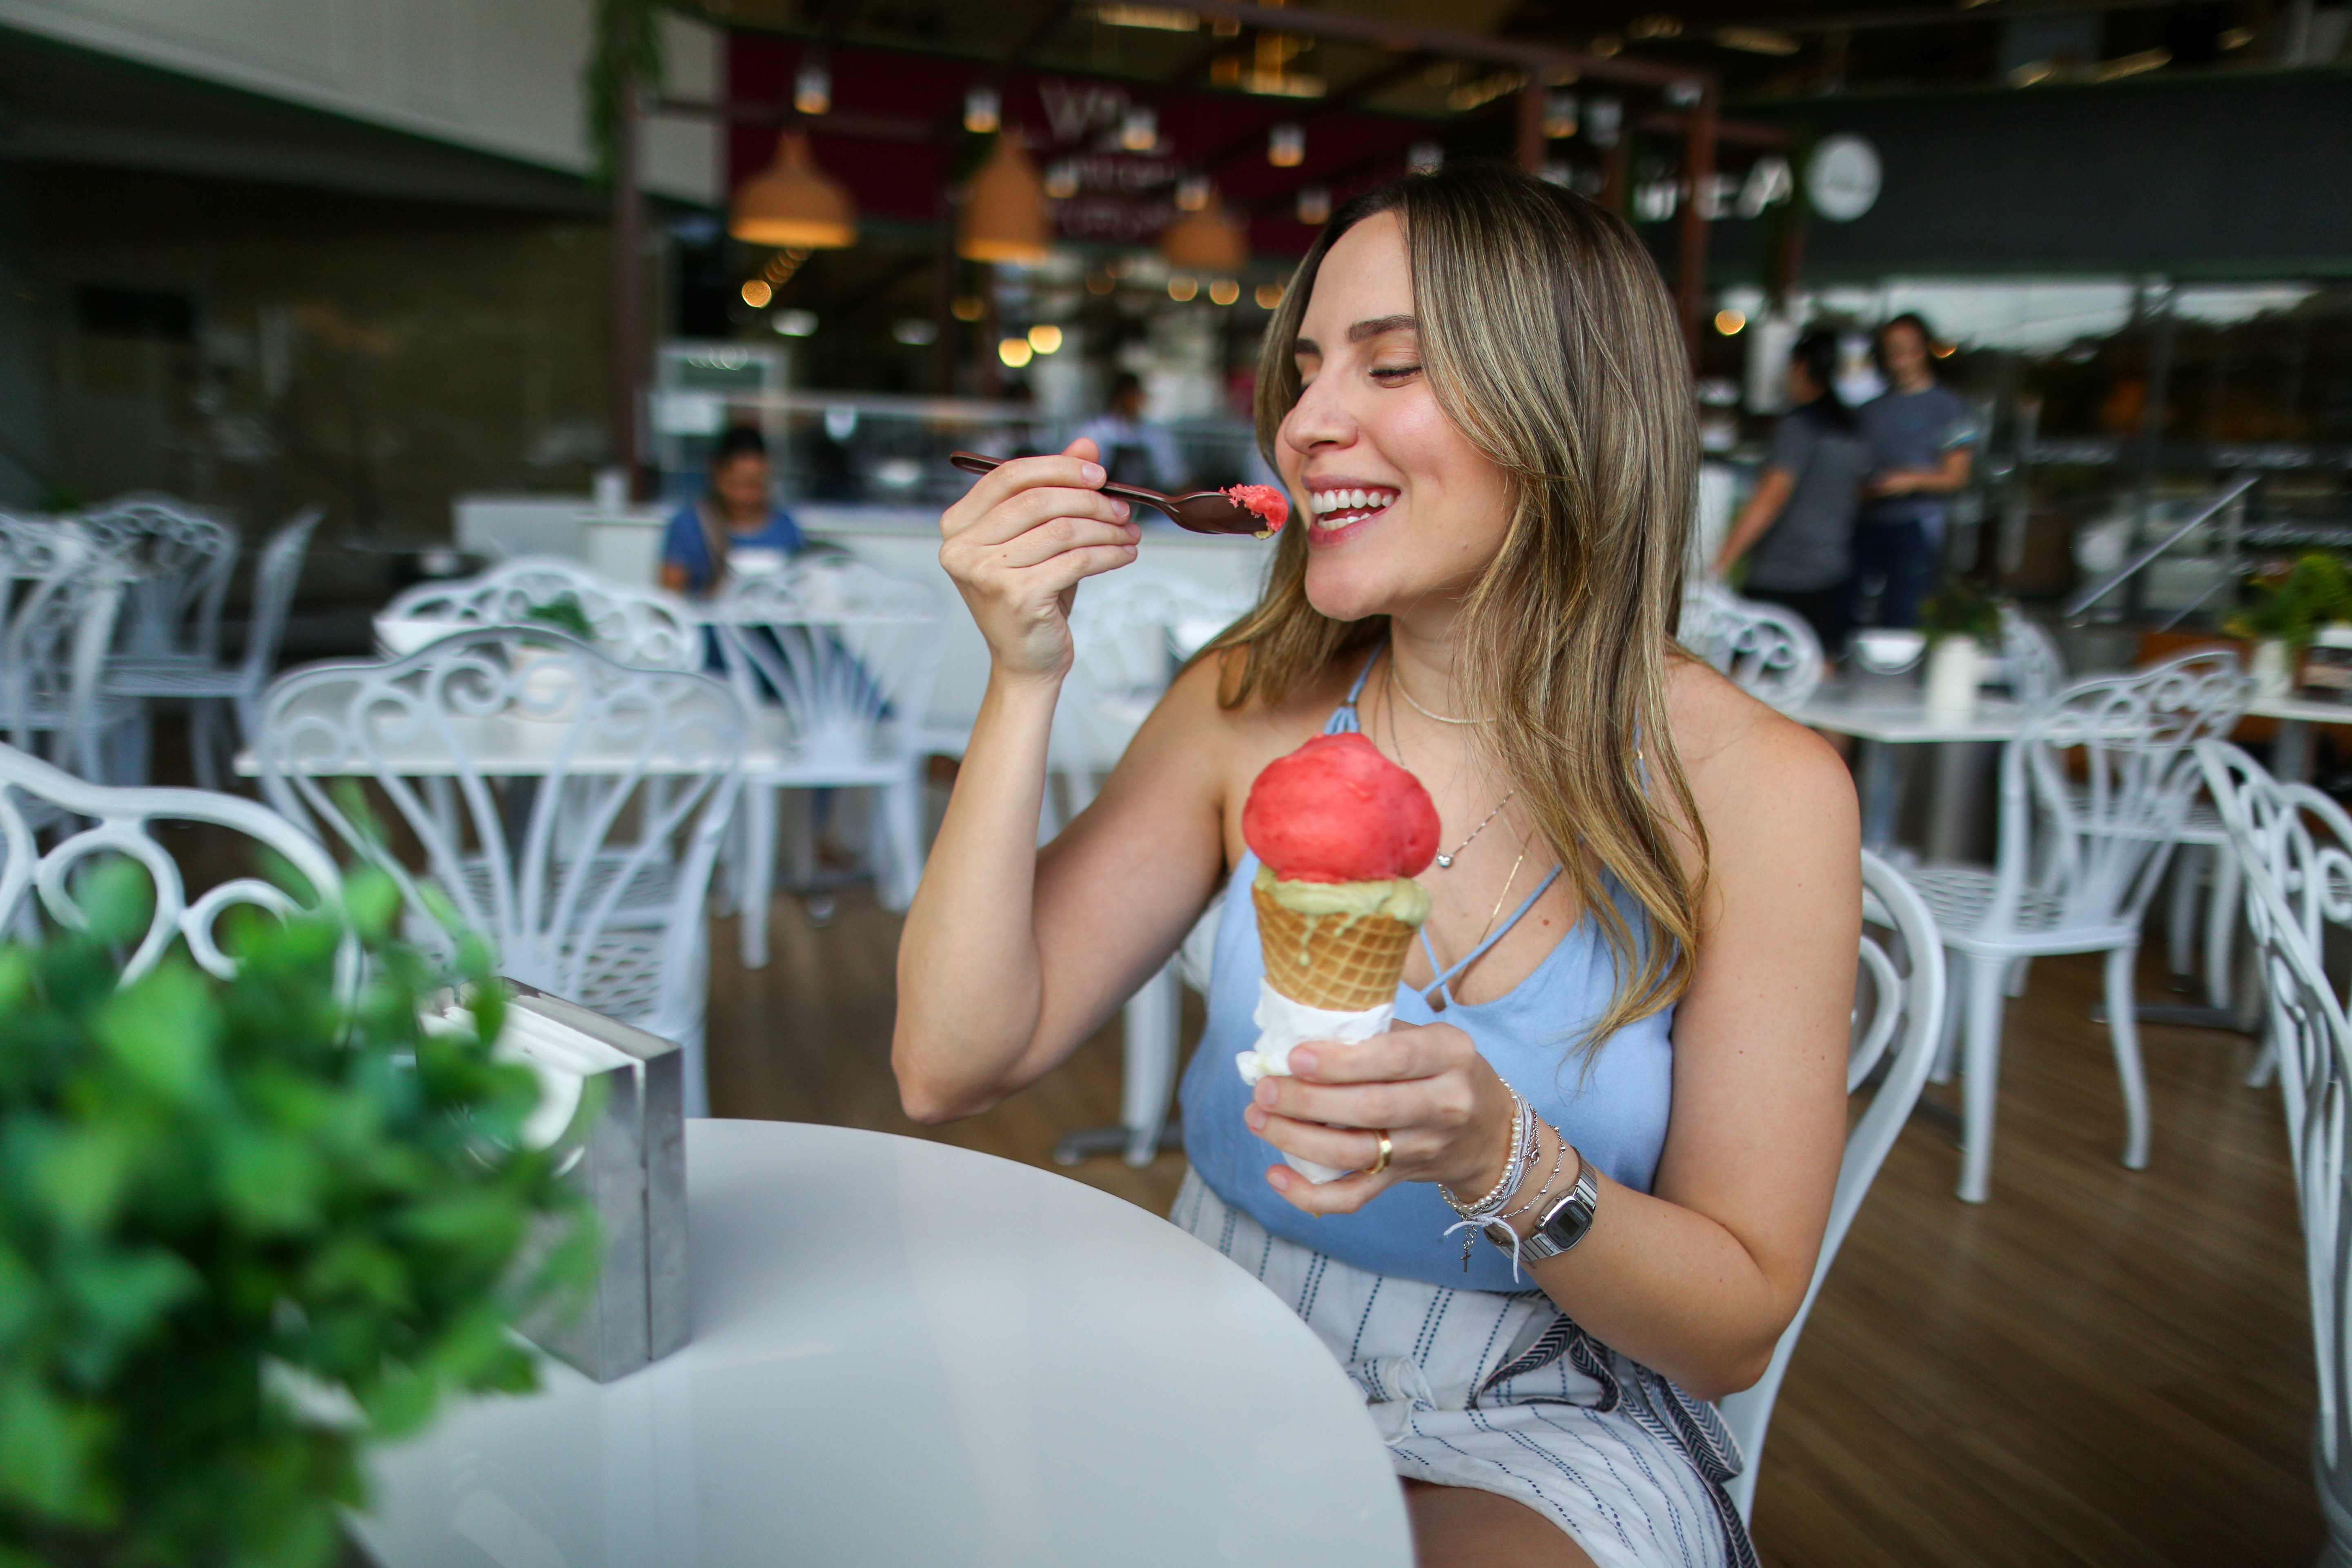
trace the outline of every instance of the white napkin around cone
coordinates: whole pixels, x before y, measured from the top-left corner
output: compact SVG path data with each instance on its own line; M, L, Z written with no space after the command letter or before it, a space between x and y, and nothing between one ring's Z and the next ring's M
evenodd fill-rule
M1261 978L1260 997L1252 1019L1262 1030L1253 1048L1236 1054L1236 1065L1245 1083L1253 1088L1265 1076L1290 1076L1288 1058L1295 1047L1312 1041L1358 1042L1386 1032L1392 1021L1393 1005L1388 1004L1359 1011L1338 1011L1315 1007L1283 995ZM1283 1152L1284 1161L1313 1183L1322 1184L1350 1173Z

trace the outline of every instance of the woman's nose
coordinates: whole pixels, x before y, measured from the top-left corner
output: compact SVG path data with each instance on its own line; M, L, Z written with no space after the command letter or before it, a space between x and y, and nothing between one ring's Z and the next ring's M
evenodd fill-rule
M1283 442L1304 455L1323 445L1348 445L1354 437L1357 426L1336 395L1324 390L1320 380L1304 388L1281 426Z

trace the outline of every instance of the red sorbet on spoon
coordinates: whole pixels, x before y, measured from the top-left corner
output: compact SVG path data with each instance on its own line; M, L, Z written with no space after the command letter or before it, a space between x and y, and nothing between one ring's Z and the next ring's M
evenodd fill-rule
M1278 531L1286 521L1289 511L1288 497L1280 489L1272 486L1258 484L1240 484L1225 488L1223 492L1265 521L1267 533Z
M1277 878L1286 880L1334 883L1415 877L1429 866L1436 852L1440 829L1439 815L1423 785L1411 773L1391 762L1360 731L1317 737L1261 770L1245 802L1242 823L1245 841Z

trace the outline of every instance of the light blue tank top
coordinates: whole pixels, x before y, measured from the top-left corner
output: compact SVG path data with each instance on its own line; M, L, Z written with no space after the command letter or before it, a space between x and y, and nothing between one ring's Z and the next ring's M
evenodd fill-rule
M1365 1269L1444 1285L1501 1291L1530 1289L1524 1276L1515 1284L1507 1257L1482 1240L1473 1249L1467 1276L1462 1268L1462 1234L1444 1235L1456 1217L1432 1183L1401 1182L1353 1215L1313 1217L1295 1208L1266 1183L1265 1172L1282 1153L1249 1131L1242 1117L1252 1093L1236 1070L1235 1055L1253 1047L1263 963L1250 886L1259 862L1246 853L1223 895L1204 1036L1183 1078L1180 1094L1187 1153L1192 1165L1221 1197L1276 1234ZM1650 1191L1664 1143L1671 1105L1672 1007L1650 1016L1608 1037L1587 1065L1578 1046L1614 994L1616 969L1607 942L1593 921L1582 917L1533 972L1503 996L1474 1005L1453 999L1441 1014L1409 986L1400 986L1394 1018L1416 1026L1443 1021L1465 1030L1485 1060L1600 1170L1633 1190ZM1369 662L1327 726L1327 733L1358 730L1356 704L1371 666ZM1646 911L1621 890L1613 895L1633 930L1646 933ZM1456 973L1531 908L1541 888L1487 942L1445 973Z

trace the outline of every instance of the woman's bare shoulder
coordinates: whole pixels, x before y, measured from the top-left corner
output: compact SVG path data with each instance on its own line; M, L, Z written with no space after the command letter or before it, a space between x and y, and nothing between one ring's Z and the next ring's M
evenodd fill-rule
M1858 848L1858 816L1853 783L1846 763L1825 739L1758 700L1702 662L1676 658L1667 678L1669 715L1678 754L1712 845L1719 854L1748 835L1786 834L1816 848L1850 843Z

